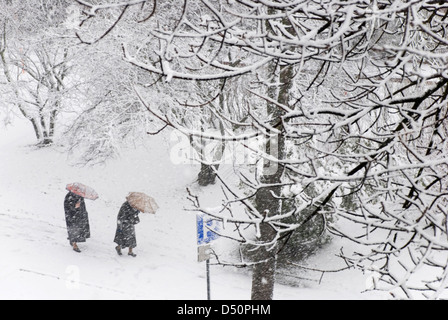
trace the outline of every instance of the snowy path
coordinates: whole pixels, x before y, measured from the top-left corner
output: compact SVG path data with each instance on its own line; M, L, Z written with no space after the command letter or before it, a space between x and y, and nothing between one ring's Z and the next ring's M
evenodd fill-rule
M206 298L204 266L196 262L195 229L195 216L183 210L185 203L185 185L194 180L194 172L185 167L175 167L166 162L166 142L161 138L157 143L161 150L141 150L120 159L103 168L80 168L71 166L65 156L52 149L35 150L23 143L10 142L4 138L0 146L1 158L0 181L0 240L2 244L0 263L0 299L34 298L63 299L71 298L76 299L202 299ZM116 255L113 241L118 211L128 191L144 191L154 196L161 207L157 215L141 215L141 222L137 227L137 258ZM94 202L86 201L93 237L85 244L80 244L81 254L73 253L68 244L63 209L63 200L66 193L64 184L74 181L82 181L95 187L102 198ZM244 288L237 297L242 299L247 298L248 290ZM233 292L227 299L235 297Z

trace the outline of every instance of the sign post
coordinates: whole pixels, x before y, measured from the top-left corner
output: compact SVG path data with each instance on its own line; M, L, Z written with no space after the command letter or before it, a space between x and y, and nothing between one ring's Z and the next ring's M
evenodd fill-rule
M210 286L210 262L211 246L211 242L220 237L218 233L221 229L221 222L205 214L197 214L197 233L198 255L198 262L202 262L206 261L206 268L207 290L207 299L211 301Z

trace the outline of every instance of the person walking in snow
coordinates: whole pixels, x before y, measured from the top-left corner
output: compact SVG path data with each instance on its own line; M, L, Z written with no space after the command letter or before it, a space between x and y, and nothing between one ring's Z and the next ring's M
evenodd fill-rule
M68 239L75 252L81 252L77 244L79 243L86 242L86 239L90 238L90 226L89 222L88 213L86 209L84 198L70 191L66 196L64 202L65 216L68 234Z
M119 212L117 219L117 228L115 237L114 241L117 245L115 249L120 257L122 254L122 248L129 248L128 256L137 257L133 250L137 245L135 229L135 225L140 222L138 215L141 211L134 209L127 200L122 206Z

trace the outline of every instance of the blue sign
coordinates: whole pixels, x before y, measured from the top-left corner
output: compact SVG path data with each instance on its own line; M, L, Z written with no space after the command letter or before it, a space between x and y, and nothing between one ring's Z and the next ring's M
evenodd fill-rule
M212 217L205 214L197 214L197 244L200 245L207 244L216 239L219 238L219 233L222 228L222 222Z

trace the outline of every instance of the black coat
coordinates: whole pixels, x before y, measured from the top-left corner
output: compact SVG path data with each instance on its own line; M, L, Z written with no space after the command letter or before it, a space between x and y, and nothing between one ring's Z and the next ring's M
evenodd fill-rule
M139 211L135 209L126 201L122 206L119 212L117 220L117 228L115 237L114 242L123 248L135 248L137 245L135 229L135 224L138 224L140 221L138 215Z
M70 243L86 242L86 239L90 238L90 228L87 209L85 205L84 198L73 193L69 192L65 198L64 205L66 222L67 226L68 236ZM76 208L76 204L79 202L80 204L79 208Z

